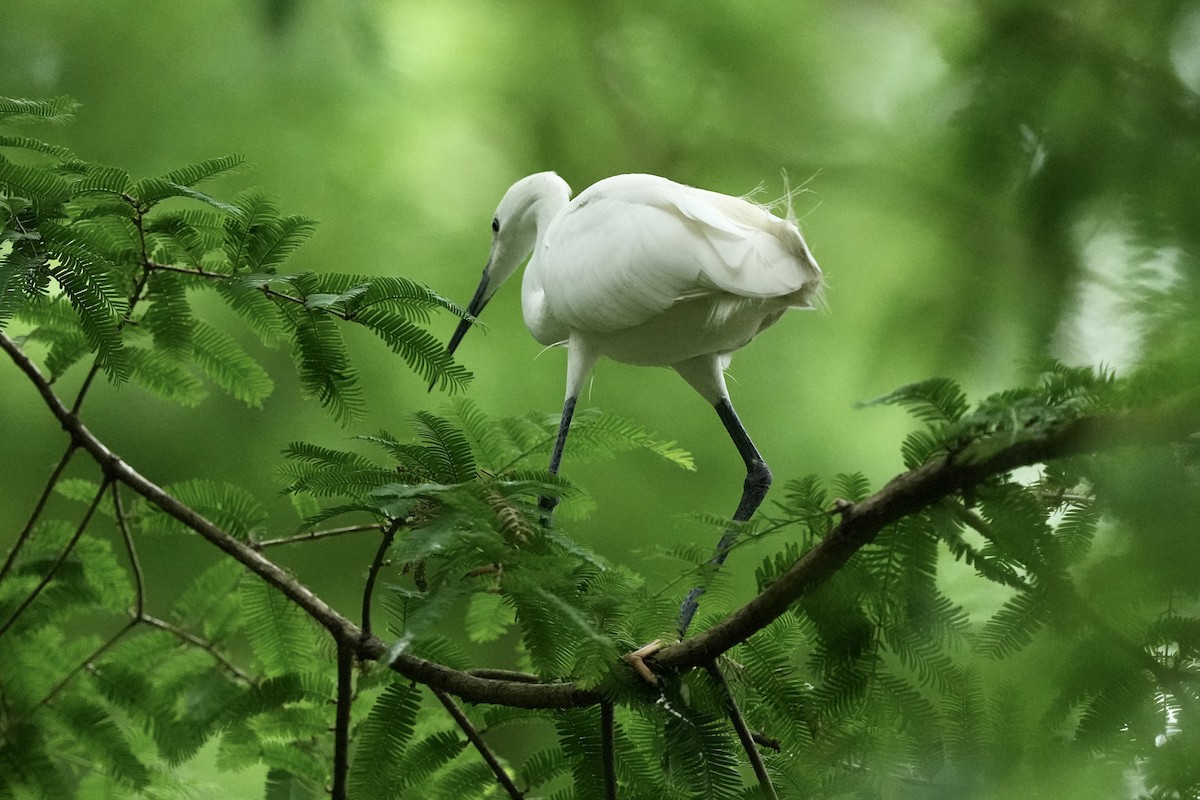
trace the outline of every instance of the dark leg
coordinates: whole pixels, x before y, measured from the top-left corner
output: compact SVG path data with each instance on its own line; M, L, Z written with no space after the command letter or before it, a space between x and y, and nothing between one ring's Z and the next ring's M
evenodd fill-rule
M558 474L564 448L576 404L577 397L571 396L565 401L555 444L548 470L552 474ZM539 501L539 507L543 512L542 522L547 528L552 524L553 512L559 501L558 497L540 496Z
M736 522L744 522L750 519L762 502L771 484L772 474L754 445L727 397L722 397L715 405L715 409L743 459L747 470L742 497L732 519ZM703 587L695 587L688 595L681 608L679 626L680 635L684 636L698 608L699 598L705 591ZM736 536L736 529L726 530L708 563L715 568L722 565Z

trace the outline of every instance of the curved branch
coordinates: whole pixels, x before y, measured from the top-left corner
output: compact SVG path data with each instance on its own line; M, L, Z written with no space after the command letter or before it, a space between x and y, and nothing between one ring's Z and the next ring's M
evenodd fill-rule
M93 500L90 504L71 538L40 581L0 627L0 636L3 636L50 583L72 552L86 530L112 479L106 477L100 486Z
M701 668L780 617L792 604L832 576L854 553L873 540L883 528L960 491L1022 466L1124 446L1168 443L1190 435L1200 427L1200 392L1191 392L1146 411L1080 417L1046 429L1042 434L1000 446L986 442L962 452L946 455L895 477L875 494L858 503L840 505L841 521L820 541L756 597L700 635L661 649L645 662L657 670Z
M1191 391L1146 411L1080 417L1049 427L1040 434L1006 444L986 442L964 452L945 456L894 478L878 492L860 503L840 505L841 522L772 584L739 609L697 637L664 648L646 661L659 671L702 668L782 615L794 602L827 579L886 526L962 490L1020 466L1129 445L1148 445L1178 441L1200 429L1200 391ZM64 406L33 362L1 332L0 347L27 376L64 429L104 470L108 480L121 482L222 550L276 588L331 633L337 643L351 645L360 660L379 660L388 648L375 636L363 638L361 629L252 546L239 541L124 463ZM521 680L491 678L451 668L404 653L387 666L405 677L471 702L526 708L555 709L597 705L603 700L600 694L568 683L533 683Z
M0 346L31 381L52 413L75 442L99 464L110 481L119 481L160 509L203 537L281 592L328 631L338 643L350 645L359 659L378 661L388 648L375 636L364 638L361 629L275 563L266 558L249 545L238 540L142 475L111 450L65 407L34 363L4 334L0 332ZM469 702L497 704L525 708L565 708L594 705L601 700L598 693L580 689L569 683L537 684L514 680L496 680L469 674L405 653L387 666L407 678L460 697Z
M525 796L514 783L495 754L483 738L482 735L448 694L435 688L432 692L442 704L479 753L495 777L497 782L513 800L521 800Z

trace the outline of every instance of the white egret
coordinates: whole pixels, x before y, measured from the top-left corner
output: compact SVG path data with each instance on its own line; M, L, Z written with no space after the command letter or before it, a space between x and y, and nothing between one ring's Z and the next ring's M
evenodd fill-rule
M534 339L546 346L566 344L568 355L565 401L549 471L557 474L579 392L597 359L603 356L627 364L671 367L714 407L744 462L747 474L733 521L748 521L771 486L771 473L735 412L723 376L732 355L791 308L811 309L822 285L822 274L795 224L747 200L687 186L653 175L631 174L605 178L571 199L568 183L551 171L526 176L508 189L495 212L490 256L468 310L472 317L478 316L505 280L529 257L522 284L522 315ZM693 589L681 609L680 634L686 632L704 589ZM709 563L722 565L734 534L727 530ZM460 322L447 347L453 353L472 323L470 317ZM542 497L541 506L549 517L558 499Z

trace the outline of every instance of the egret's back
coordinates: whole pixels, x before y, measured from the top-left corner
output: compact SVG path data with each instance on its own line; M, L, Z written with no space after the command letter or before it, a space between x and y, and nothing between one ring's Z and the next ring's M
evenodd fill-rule
M689 326L712 329L733 323L737 329L726 338L701 330L691 331L695 338L709 338L729 350L740 346L789 307L810 307L821 286L821 273L795 225L750 202L647 175L624 175L602 180L577 196L552 222L525 278L540 283L549 316L568 330L608 338L639 334L637 328L657 329ZM617 359L650 364L645 358L622 358L619 353L605 353Z

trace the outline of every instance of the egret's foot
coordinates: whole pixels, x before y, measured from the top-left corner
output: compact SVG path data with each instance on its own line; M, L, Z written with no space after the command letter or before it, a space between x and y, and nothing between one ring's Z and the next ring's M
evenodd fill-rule
M645 664L645 660L663 648L662 640L656 640L622 657L650 686L657 686L658 681L656 674Z

